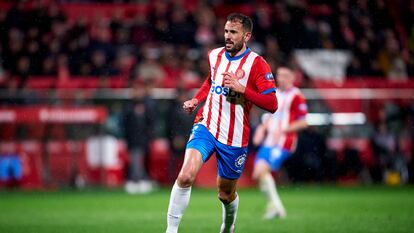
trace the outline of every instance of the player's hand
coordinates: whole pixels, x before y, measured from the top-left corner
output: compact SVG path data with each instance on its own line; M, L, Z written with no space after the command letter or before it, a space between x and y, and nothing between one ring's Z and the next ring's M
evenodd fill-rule
M194 98L193 99L185 101L183 104L183 108L186 113L191 114L196 108L198 104L198 100Z
M227 87L236 92L244 94L245 90L245 87L241 84L239 83L238 79L234 73L232 72L225 72L221 74L224 76L224 87Z

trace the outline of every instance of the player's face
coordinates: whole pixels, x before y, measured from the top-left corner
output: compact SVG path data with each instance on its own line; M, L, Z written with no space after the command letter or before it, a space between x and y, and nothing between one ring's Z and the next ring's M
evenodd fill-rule
M294 76L291 70L290 70L286 68L278 68L277 71L277 85L279 89L284 90L288 89L289 88L293 85L293 80Z
M246 46L246 42L250 39L251 33L249 32L245 32L241 23L236 21L227 21L224 28L225 48L227 52L228 52L234 56Z

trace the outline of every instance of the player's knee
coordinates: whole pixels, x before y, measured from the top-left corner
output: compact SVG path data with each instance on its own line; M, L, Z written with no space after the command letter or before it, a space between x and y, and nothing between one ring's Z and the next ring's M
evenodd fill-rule
M259 177L258 173L259 172L255 169L252 174L252 179L257 181Z
M271 172L271 169L268 164L264 163L263 161L259 161L255 166L253 170L252 178L257 181L261 180L261 179L269 173Z
M262 168L261 170L259 167L255 167L255 168L252 174L252 178L257 181L261 179L260 178L264 175L262 174L265 173Z
M231 202L236 198L236 194L235 192L231 192L219 191L218 196L219 200L225 204L227 204Z
M194 176L189 173L185 172L181 172L183 173L180 173L177 179L177 182L179 186L184 188L192 186L192 185L194 181Z

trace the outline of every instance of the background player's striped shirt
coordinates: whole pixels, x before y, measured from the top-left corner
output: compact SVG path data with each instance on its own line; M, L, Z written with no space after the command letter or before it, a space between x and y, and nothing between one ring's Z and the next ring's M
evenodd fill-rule
M264 119L265 121L268 120L267 125L267 135L264 142L264 146L273 146L277 145L291 152L295 150L297 142L297 132L282 133L282 129L286 128L293 122L305 118L307 113L307 107L306 102L302 94L298 88L293 87L289 89L284 91L277 90L276 94L277 96L279 106L277 112L273 114L268 114L271 119Z

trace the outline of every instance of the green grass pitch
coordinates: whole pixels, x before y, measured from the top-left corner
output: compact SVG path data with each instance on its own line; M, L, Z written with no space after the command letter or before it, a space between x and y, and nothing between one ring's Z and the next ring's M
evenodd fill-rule
M366 187L289 186L281 187L279 191L287 209L288 215L286 219L266 221L261 219L264 209L264 196L256 189L239 190L240 202L236 231L240 233L264 233L268 232L287 233L291 232L310 233L334 233L405 232L414 232L414 187L384 187L380 186ZM36 192L0 191L0 233L6 233L67 233L87 232L92 233L161 233L165 230L166 212L169 196L169 189L163 189L147 195L129 195L119 190L106 191L102 190L78 191ZM181 223L180 233L203 233L218 232L221 221L221 207L214 190L193 189L190 205Z

